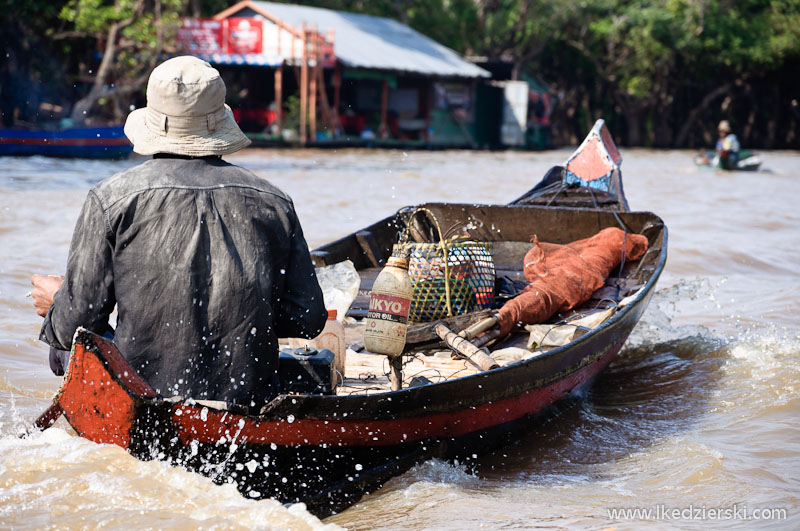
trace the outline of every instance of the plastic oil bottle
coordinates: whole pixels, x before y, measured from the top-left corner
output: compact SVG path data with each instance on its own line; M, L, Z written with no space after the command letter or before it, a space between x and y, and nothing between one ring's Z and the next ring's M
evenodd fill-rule
M408 273L408 252L403 252L392 256L387 260L387 264L377 277L372 288L369 310L365 321L364 344L366 349L371 352L386 355L392 358L400 357L405 346L408 318L413 292L413 285Z
M307 346L318 350L327 349L334 353L334 366L337 376L337 385L341 384L344 376L346 356L345 334L343 325L337 318L337 310L328 310L328 317L325 326L318 336L310 340L297 338L289 338L289 344L291 348L301 348Z

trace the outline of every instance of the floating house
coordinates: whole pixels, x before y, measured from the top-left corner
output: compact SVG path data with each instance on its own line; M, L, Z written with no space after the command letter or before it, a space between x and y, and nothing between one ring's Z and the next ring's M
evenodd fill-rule
M228 86L228 99L239 124L257 143L284 140L320 145L350 144L485 147L489 141L485 132L487 123L497 112L496 105L481 105L478 97L482 80L492 78L488 71L466 60L452 50L392 19L313 7L244 0L208 19L185 19L177 39L184 51L207 60L219 69Z

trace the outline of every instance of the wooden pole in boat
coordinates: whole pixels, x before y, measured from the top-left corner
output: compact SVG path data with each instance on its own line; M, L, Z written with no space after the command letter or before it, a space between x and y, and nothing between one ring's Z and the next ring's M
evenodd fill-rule
M437 334L449 347L468 359L480 368L485 371L499 367L496 361L466 339L459 336L442 323L435 325L435 330Z
M34 427L40 430L45 430L54 424L63 413L63 411L58 401L54 399L53 403L34 421Z
M63 413L63 411L57 399L54 399L52 404L35 420L32 427L40 431L43 431L53 425ZM26 430L19 438L24 438L31 434L35 430Z
M395 357L391 357L389 358L391 370L390 373L390 378L391 390L393 391L402 390L402 356L397 356Z
M496 324L498 319L496 315L493 315L475 323L458 333L458 336L462 337L468 340L471 340L483 332L487 331Z
M491 330L478 338L471 342L477 347L481 348L493 341L501 337L501 330L499 328Z

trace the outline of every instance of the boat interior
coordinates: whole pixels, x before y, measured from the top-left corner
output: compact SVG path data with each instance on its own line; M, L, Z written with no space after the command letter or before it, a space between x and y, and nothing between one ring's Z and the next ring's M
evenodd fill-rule
M347 350L345 369L335 393L342 395L381 393L390 391L390 362L386 356L369 352L364 347L364 320L367 315L372 285L405 232L413 242L438 241L435 232L431 230L430 217L435 218L447 239L455 235L483 242L491 242L496 279L493 307L446 318L444 322L456 333L486 316L520 291L527 283L523 274L524 256L532 247L531 238L536 235L539 241L562 244L589 237L608 227L618 227L629 233L643 234L648 238L649 248L639 260L622 263L588 301L566 312L556 314L536 330L522 329L499 341L487 343L486 347L499 366L530 359L579 337L611 318L620 307L634 300L643 290L665 259L666 229L658 217L648 212L618 212L519 204L505 206L439 203L431 203L404 209L360 231L311 252L316 268L351 260L360 276L360 288L344 319ZM457 355L432 331L434 322L409 323L402 363L402 388L431 384L471 375L482 371L470 359ZM413 215L421 206L431 212L430 216Z

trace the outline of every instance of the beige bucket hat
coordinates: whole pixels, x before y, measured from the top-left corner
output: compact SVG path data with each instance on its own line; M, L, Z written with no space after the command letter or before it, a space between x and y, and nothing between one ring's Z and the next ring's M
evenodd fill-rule
M145 155L164 153L193 156L227 155L248 146L251 142L242 132L234 120L230 107L225 104L226 87L218 71L205 61L192 56L180 56L168 60L156 67L149 77L147 89L147 107L135 110L129 114L124 127L124 133L133 144L133 151Z

